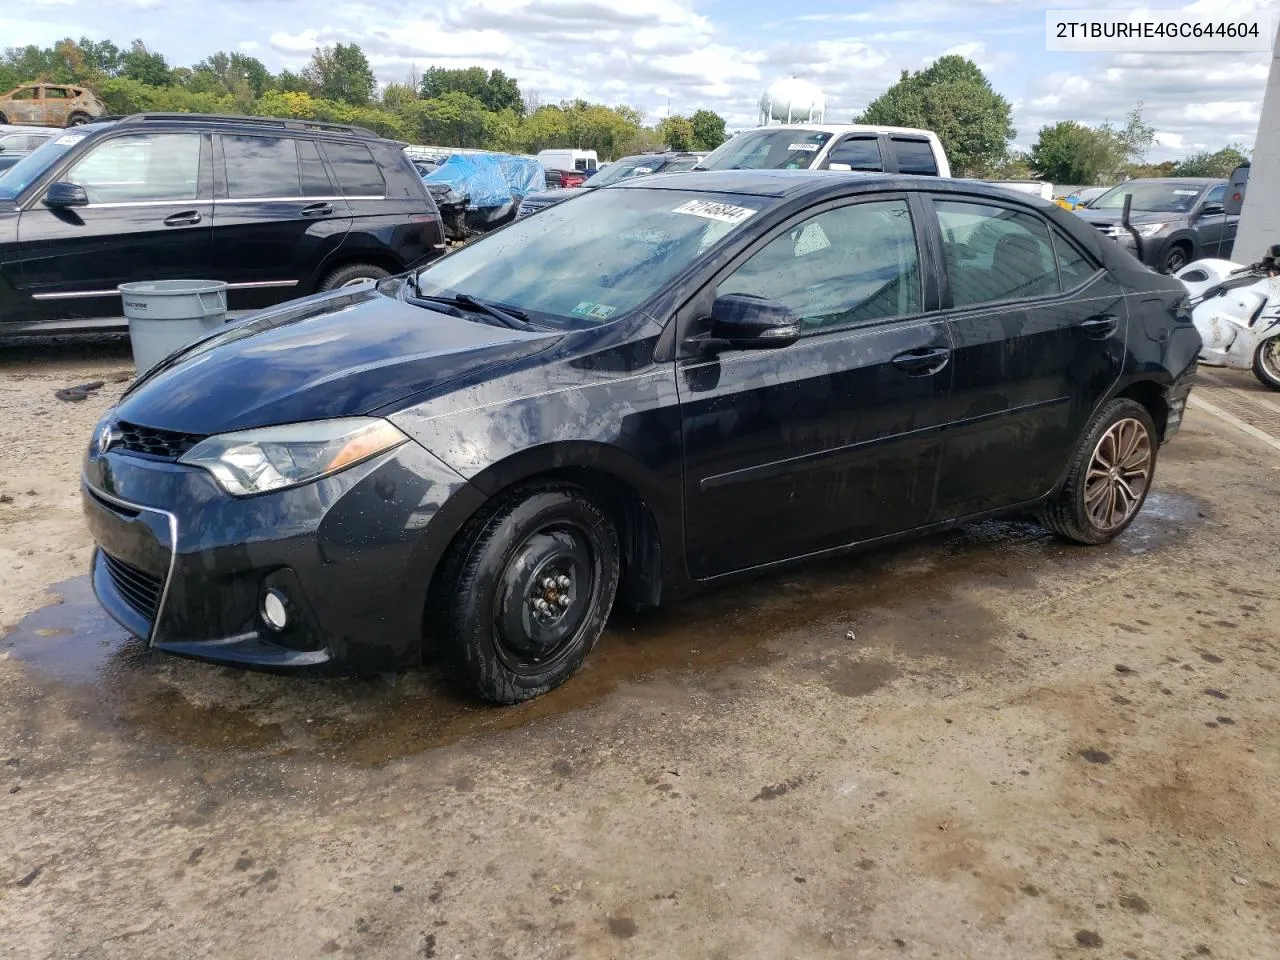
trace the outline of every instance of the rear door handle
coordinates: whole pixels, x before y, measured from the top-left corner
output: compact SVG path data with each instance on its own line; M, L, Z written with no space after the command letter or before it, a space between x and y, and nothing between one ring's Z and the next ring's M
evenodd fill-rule
M173 214L164 220L164 225L169 226L190 225L200 223L202 219L201 215L198 211L192 210Z
M1086 319L1080 323L1080 327L1090 339L1104 339L1116 332L1120 320L1115 315L1103 314Z
M304 207L301 212L302 216L312 217L317 216L327 216L332 214L334 209L331 203L327 202L318 202Z
M951 349L939 347L917 349L905 352L893 357L892 362L898 368L914 376L925 376L938 373L946 366L951 354Z

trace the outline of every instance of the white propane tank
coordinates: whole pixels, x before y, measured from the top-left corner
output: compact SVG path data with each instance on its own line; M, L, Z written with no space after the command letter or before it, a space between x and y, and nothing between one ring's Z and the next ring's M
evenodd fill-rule
M824 121L826 101L823 92L813 83L794 77L780 79L771 84L762 95L760 101L760 126L766 126L772 123L820 123Z

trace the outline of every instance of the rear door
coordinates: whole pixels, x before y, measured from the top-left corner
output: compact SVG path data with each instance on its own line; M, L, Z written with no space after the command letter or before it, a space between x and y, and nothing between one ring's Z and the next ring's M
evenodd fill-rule
M938 176L940 172L932 143L928 139L894 134L888 138L894 156L897 173L928 176Z
M313 139L267 134L220 133L216 136L215 170L217 174L213 237L215 278L229 282L229 309L236 310L255 309L311 292L315 269L343 243L353 217L348 203L334 187Z
M1122 372L1126 345L1127 311L1122 289L1100 265L1043 218L1028 209L987 199L935 195L932 200L946 272L943 300L954 348L954 421L939 477L938 508L943 516L966 516L1035 499L1052 489L1087 422Z
M947 324L928 310L934 294L915 227L915 205L900 193L825 204L790 219L737 258L681 314L684 327L707 315L716 294L747 293L787 303L804 319L802 340L784 349L732 351L683 361L678 372L684 450L686 547L690 574L701 579L922 526L930 520L942 440L937 429L947 422L951 378Z
M212 228L211 142L208 133L184 132L126 133L101 139L56 178L83 186L89 199L89 206L50 210L36 196L20 214L18 225L20 279L32 319L66 319L121 316L122 310L117 285L133 281L206 278L210 273Z

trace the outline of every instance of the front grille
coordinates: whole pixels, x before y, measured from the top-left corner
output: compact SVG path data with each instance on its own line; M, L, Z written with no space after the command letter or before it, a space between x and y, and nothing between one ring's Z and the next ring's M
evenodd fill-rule
M112 445L112 449L126 451L163 459L176 460L205 438L200 435L151 428L122 421L116 424L122 438Z
M149 620L153 620L156 614L163 584L161 580L103 551L102 554L107 571L116 590L124 601L137 612Z

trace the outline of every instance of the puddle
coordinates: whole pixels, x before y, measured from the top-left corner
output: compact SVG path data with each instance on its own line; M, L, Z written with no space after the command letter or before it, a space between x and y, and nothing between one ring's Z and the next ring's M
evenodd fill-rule
M785 657L790 668L821 670L834 690L857 697L897 675L888 663L864 677L847 655L870 644L894 659L941 658L972 668L1004 655L997 642L1010 628L970 597L978 586L1017 591L1076 567L1160 549L1205 515L1203 504L1183 494L1165 493L1151 495L1143 515L1114 545L1096 550L1062 544L1032 521L985 521L927 539L757 577L657 611L637 615L615 614L608 630L578 675L556 691L518 707L492 707L461 695L432 668L386 677L311 681L218 667L150 651L107 617L92 596L87 576L53 586L61 602L31 613L0 639L0 651L28 666L33 677L83 704L84 723L202 750L244 752L261 756L304 756L360 764L376 764L458 741L525 727L599 704L624 684L639 685L659 675L691 687L721 691L732 667L763 665ZM857 646L845 639L855 629Z

